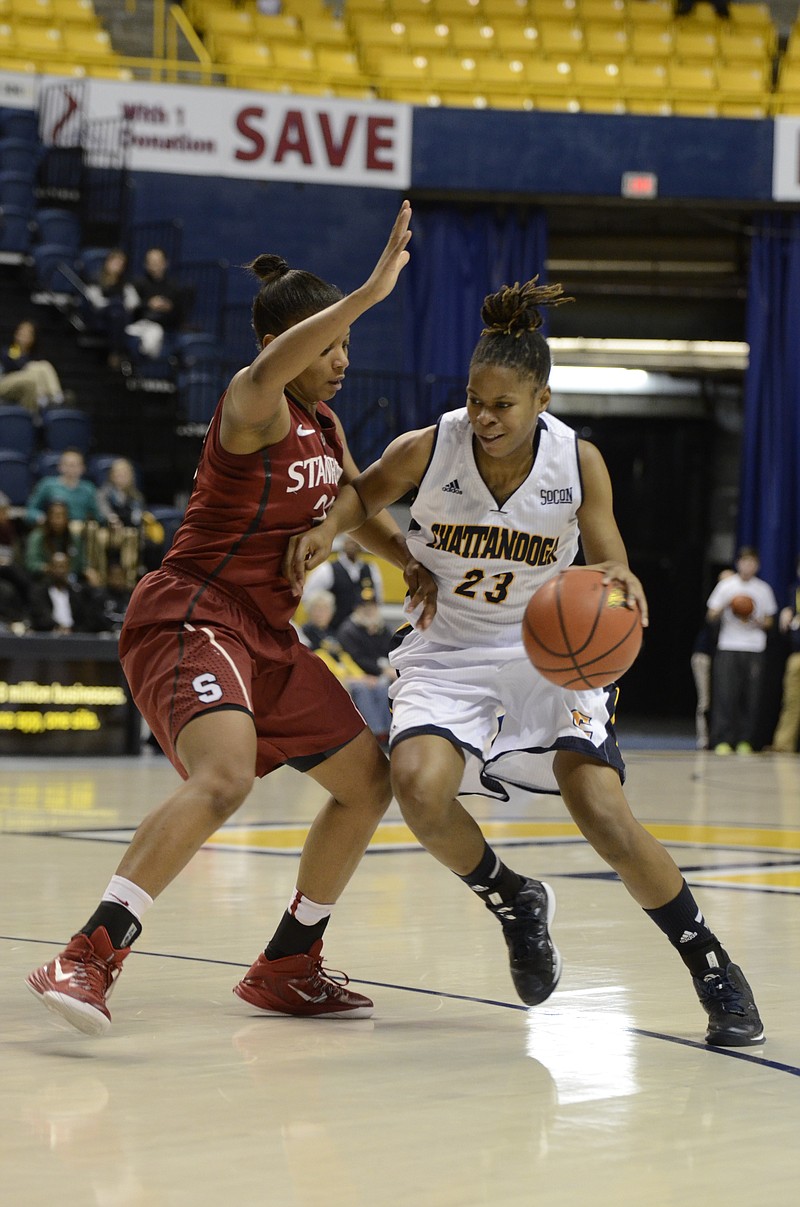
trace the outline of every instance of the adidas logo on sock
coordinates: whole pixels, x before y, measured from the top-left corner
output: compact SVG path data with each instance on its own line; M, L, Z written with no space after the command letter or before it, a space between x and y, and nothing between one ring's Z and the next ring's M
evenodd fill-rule
M454 479L450 482L442 487L442 491L461 495L463 493L460 487L457 479Z
M683 932L683 933L679 941L682 944L690 941L697 937L697 932L692 932L687 930Z

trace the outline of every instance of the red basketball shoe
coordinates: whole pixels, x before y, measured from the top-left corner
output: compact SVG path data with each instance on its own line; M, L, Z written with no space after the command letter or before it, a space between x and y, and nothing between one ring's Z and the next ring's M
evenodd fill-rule
M264 1013L309 1017L340 1018L366 1018L372 1016L373 1002L368 998L347 989L348 979L342 972L335 975L345 977L343 981L334 980L322 966L321 953L323 940L316 940L308 954L301 954L270 961L262 953L233 991L242 1001Z
M88 937L82 933L73 936L66 948L51 962L37 969L26 978L26 985L51 1010L59 1014L79 1030L91 1035L101 1035L110 1028L111 1018L106 1002L130 948L114 949L111 943L106 929L100 926Z

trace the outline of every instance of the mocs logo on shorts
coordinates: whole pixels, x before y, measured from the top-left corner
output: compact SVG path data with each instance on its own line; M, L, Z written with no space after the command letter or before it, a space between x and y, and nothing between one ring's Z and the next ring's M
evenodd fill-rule
M591 717L574 708L571 713L574 726L581 730L588 738L592 738Z
M196 676L192 681L192 687L196 693L200 701L204 703L214 703L221 699L223 695L223 691L213 673L207 672Z

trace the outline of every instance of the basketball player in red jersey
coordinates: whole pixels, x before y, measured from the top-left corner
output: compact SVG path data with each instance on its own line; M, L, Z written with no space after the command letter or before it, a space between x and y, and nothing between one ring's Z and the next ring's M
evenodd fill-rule
M120 656L135 702L185 783L142 821L95 913L57 957L28 976L27 985L48 1006L85 1033L100 1034L111 1025L106 1000L148 908L209 837L239 808L258 778L286 763L308 774L331 794L310 829L300 862L297 887L271 941L233 992L255 1010L303 1016L366 1017L373 1002L326 975L321 962L322 935L334 904L357 865L391 798L388 762L345 691L319 658L300 643L290 621L298 603L281 569L288 539L323 519L341 484L357 475L340 423L326 404L340 389L348 365L349 324L389 294L408 259L410 205L403 203L383 253L366 283L347 296L308 272L292 269L278 256L260 255L250 267L263 283L253 305L253 324L261 351L252 364L234 376L209 425L185 519L161 568L145 576L134 592L120 639ZM417 603L436 594L430 576L412 559L397 527L385 512L357 532L364 546L401 567Z

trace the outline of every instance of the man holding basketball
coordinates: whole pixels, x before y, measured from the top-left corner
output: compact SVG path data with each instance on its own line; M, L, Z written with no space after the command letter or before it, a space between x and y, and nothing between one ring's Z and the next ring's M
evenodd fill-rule
M532 593L576 558L579 534L587 562L623 587L628 608L639 607L645 625L648 610L641 584L628 567L626 551L613 514L611 483L601 453L548 413L550 352L541 333L541 305L564 302L560 285L538 287L535 279L486 297L481 313L485 326L471 358L466 408L443 415L435 427L407 433L391 443L380 460L343 489L323 524L290 541L284 569L298 595L306 572L327 558L336 534L352 529L410 491L415 493L407 542L410 552L438 581L437 613L429 625L402 628L391 661L399 676L390 689L394 717L390 734L392 785L404 818L420 842L468 885L500 921L509 951L512 978L521 1000L532 1006L547 1000L559 981L561 960L548 930L556 909L552 888L507 868L487 844L479 827L456 795L476 791L507 798L506 784L536 792L560 792L577 826L680 953L708 1017L706 1042L723 1047L762 1043L765 1034L748 984L710 929L672 857L634 818L621 787L625 772L612 727L616 688L566 691L542 678L527 659L521 637L522 616Z

